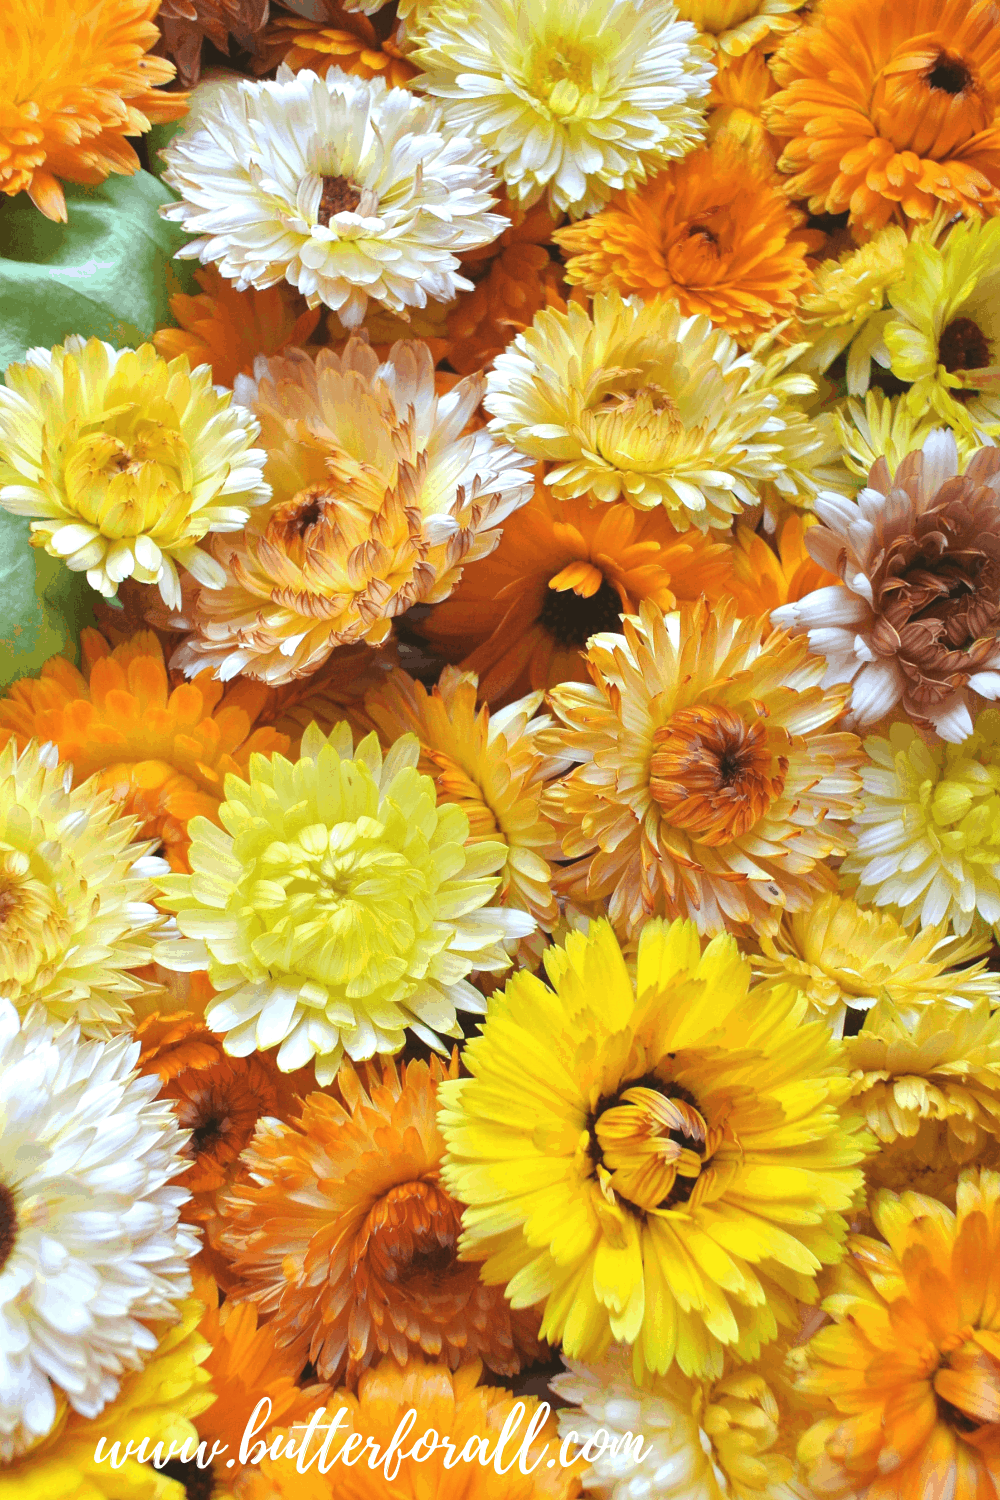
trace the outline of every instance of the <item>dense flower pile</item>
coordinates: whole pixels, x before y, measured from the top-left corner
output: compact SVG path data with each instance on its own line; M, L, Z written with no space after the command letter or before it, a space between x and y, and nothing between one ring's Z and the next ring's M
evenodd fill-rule
M1000 1500L1000 11L995 0L9 0L0 9L0 211L37 223L40 264L108 176L143 173L187 282L158 285L160 324L119 339L88 318L12 358L0 387L0 507L11 600L37 572L37 612L48 619L61 586L89 600L56 655L15 624L0 633L18 666L0 695L0 1500L847 1500ZM531 1473L407 1457L394 1480L366 1465L302 1474L262 1447L231 1462L97 1463L96 1438L238 1444L260 1396L268 1444L326 1405L349 1435L385 1443L409 1408L458 1448L499 1434L521 1394L537 1424L529 1458L574 1432L594 1449Z

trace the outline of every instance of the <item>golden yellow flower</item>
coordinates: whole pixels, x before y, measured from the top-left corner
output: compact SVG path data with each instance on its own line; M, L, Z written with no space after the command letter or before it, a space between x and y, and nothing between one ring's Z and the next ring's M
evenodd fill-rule
M592 293L614 290L648 300L662 295L676 302L685 317L703 313L745 347L774 325L793 316L812 275L806 260L811 237L801 231L806 216L791 204L769 166L728 138L692 152L629 194L617 194L602 212L554 232L553 239L567 256L565 278Z
M538 735L552 723L548 717L535 717L543 696L539 691L492 715L488 707L477 708L477 677L448 667L432 692L399 669L365 696L365 710L387 748L403 734L415 733L422 749L418 769L434 780L439 803L455 803L469 820L469 841L499 840L507 849L494 902L528 912L544 928L550 931L559 913L551 888L552 871L542 851L553 844L554 830L540 814L542 793L551 769Z
M188 96L159 89L175 76L173 63L148 54L160 38L154 20L160 0L120 0L95 7L92 0L4 0L0 16L0 192L10 195L26 191L36 207L51 220L66 221L66 204L60 181L95 184L112 174L135 174L141 163L126 137L142 135L154 123L178 119L186 113Z
M92 777L91 787L109 793L121 812L138 818L140 834L161 845L173 869L185 870L189 820L200 814L216 820L227 773L245 775L251 754L288 751L290 738L270 727L253 728L257 718L265 717L266 688L241 680L227 690L206 671L195 682L171 688L160 644L153 632L140 632L112 650L98 631L84 630L81 641L81 671L61 656L44 663L39 679L24 678L13 684L0 701L0 742L13 738L22 748L31 738L56 745L60 762L71 768L75 785Z
M238 1057L279 1045L278 1066L288 1073L315 1059L321 1085L334 1079L345 1049L355 1060L400 1050L409 1026L430 1046L440 1046L439 1034L460 1035L456 1009L484 1011L484 997L466 979L472 970L502 971L510 965L503 940L528 935L535 923L524 913L488 906L507 852L503 843L485 841L468 846L469 821L457 805L437 803L435 783L415 770L420 748L414 736L403 736L384 758L373 733L355 747L346 722L325 736L312 724L303 736L300 759L293 764L279 755L252 757L248 782L230 775L219 815L224 831L200 816L190 822L192 875L162 876L165 907L176 912L182 940L161 942L156 958L168 968L207 972L218 996L205 1014L211 1028L226 1033L226 1051Z
M693 923L651 921L640 934L634 982L608 922L600 921L543 954L549 985L522 969L492 998L482 1034L467 1043L462 1060L471 1077L441 1084L440 1126L448 1146L442 1179L466 1208L462 1253L481 1261L485 1282L504 1286L513 1308L543 1304L542 1334L573 1359L600 1359L613 1340L632 1346L634 1377L669 1371L675 1360L685 1374L719 1378L726 1348L750 1359L784 1325L796 1323L795 1299L812 1302L816 1272L839 1256L846 1209L860 1186L864 1146L857 1118L841 1119L836 1107L850 1093L841 1046L821 1024L806 1022L807 1002L790 986L761 993L750 990L750 965L727 934L715 938L703 952Z
M185 357L165 362L150 344L118 351L99 340L73 337L51 350L32 349L30 362L8 366L0 392L0 502L9 512L31 518L32 541L75 571L85 571L92 587L111 598L124 578L158 586L165 605L177 607L181 601L178 564L211 589L220 587L225 577L218 563L197 545L211 532L239 530L270 493L261 473L266 454L250 446L259 431L257 421L228 394L213 389L211 368L203 365L192 372Z
M871 470L880 458L885 458L891 475L895 474L906 454L921 449L938 423L931 412L916 417L902 396L888 397L878 390L868 390L863 401L850 400L843 402L834 414L834 425L846 469L866 484ZM970 456L978 450L980 443L976 435L963 427L953 432L957 446L958 470L963 473Z
M793 513L785 518L773 544L744 524L736 524L731 555L731 574L726 591L736 600L741 617L763 617L765 633L771 628L767 617L771 610L783 604L801 599L816 589L837 583L838 579L821 568L811 557L805 547L805 533L815 522L813 517Z
M906 231L898 225L890 225L876 232L863 246L843 252L837 260L827 259L815 271L815 284L802 297L799 317L811 346L801 362L811 371L824 373L846 349L846 388L851 395L862 395L869 387L873 356L883 368L889 363L881 342L883 330L891 314L886 301L889 290L903 275L908 239Z
M981 999L1000 1004L1000 976L986 969L990 938L974 936L959 939L950 936L946 922L934 927L904 928L893 915L866 910L851 899L828 892L807 909L786 916L774 935L760 935L761 955L751 958L756 975L767 983L793 983L808 997L810 1004L840 1035L848 1009L866 1011L884 997L905 1014L921 1011L941 1000L969 1008Z
M863 1497L867 1500L985 1500L1000 1481L1000 1174L967 1169L959 1184L955 1214L934 1199L914 1193L878 1193L872 1211L881 1240L852 1235L847 1258L834 1274L832 1291L824 1305L833 1320L801 1352L800 1388L823 1413L798 1446L814 1494L819 1497Z
M770 51L779 39L800 25L800 18L796 13L802 6L805 0L676 0L679 16L692 22L709 45L725 54L739 58L757 47Z
M194 628L171 661L191 676L210 664L225 680L240 672L276 685L316 672L336 647L362 640L379 645L389 636L393 618L417 602L434 602L449 595L466 563L488 554L499 541L499 524L531 494L530 476L517 455L482 431L464 431L482 395L482 377L464 379L443 399L436 395L432 356L416 341L395 343L385 363L361 338L351 338L341 356L322 349L314 361L301 350L258 364L256 381L237 378L237 395L259 417L274 503L257 513L238 540L216 540L213 558L224 580L222 588L202 588L175 623Z
M549 698L564 727L556 738L559 749L578 765L548 792L542 806L562 835L562 851L573 863L556 875L556 891L574 898L607 900L610 919L624 935L635 934L650 915L688 916L707 934L752 925L755 932L774 932L785 909L800 910L837 882L825 860L849 847L844 821L852 815L858 788L859 741L836 728L847 697L844 687L822 688L824 661L809 654L805 643L777 630L762 641L758 620L737 620L733 605L712 609L703 601L666 617L649 603L623 624L624 634L595 636L587 655L593 683L560 685Z
M767 129L763 117L763 105L778 89L763 54L755 49L737 58L720 51L716 56L717 73L713 79L709 107L707 138L710 142L721 137L730 137L754 156L773 167L781 149Z

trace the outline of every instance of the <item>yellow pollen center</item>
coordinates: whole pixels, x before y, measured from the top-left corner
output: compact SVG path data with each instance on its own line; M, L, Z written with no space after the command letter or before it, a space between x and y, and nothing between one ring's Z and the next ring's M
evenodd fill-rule
M715 1149L707 1124L695 1106L680 1096L680 1090L673 1094L639 1084L624 1091L617 1102L601 1111L592 1128L603 1167L611 1174L610 1183L614 1191L638 1208L646 1211L687 1200L707 1156Z
M557 48L539 50L529 72L532 91L538 99L543 100L556 116L568 116L574 113L582 96L591 89L593 81L593 57L582 47L563 41Z

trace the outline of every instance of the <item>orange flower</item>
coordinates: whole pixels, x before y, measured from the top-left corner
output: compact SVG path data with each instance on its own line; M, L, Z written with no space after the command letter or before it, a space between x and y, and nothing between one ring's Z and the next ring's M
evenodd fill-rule
M732 575L728 590L736 600L741 618L755 615L764 616L765 635L773 628L767 618L771 610L783 604L800 600L817 589L838 584L840 580L819 566L807 552L804 541L805 531L817 522L814 517L793 514L786 517L775 547L747 526L737 524L731 557Z
M158 89L176 75L173 63L147 54L160 38L154 20L160 0L121 0L95 5L93 0L5 0L0 9L0 191L10 196L25 190L36 207L51 220L67 220L65 198L59 180L95 185L111 174L134 174L141 164L126 137L144 134L153 123L178 119L187 112L187 96Z
M486 274L472 291L460 294L446 324L449 336L448 361L459 374L466 375L487 367L517 334L529 325L538 311L546 307L565 308L563 271L544 246L530 242L510 244L493 260Z
M290 739L271 728L252 728L267 693L261 688L243 680L227 690L207 672L171 690L161 645L152 631L141 632L112 650L98 631L84 630L81 641L82 671L60 656L44 664L40 678L15 682L0 703L0 742L14 737L21 747L31 738L56 743L61 761L72 764L76 784L95 774L100 789L111 788L123 811L142 819L141 837L162 840L164 855L175 870L186 870L187 822L197 814L216 820L227 773L245 774L251 753L285 753Z
M302 297L283 284L263 291L252 288L242 292L221 277L214 265L194 272L203 293L194 297L178 293L170 299L171 313L181 327L160 329L152 337L158 353L168 360L185 353L193 367L207 362L212 365L214 382L231 388L237 374L251 374L256 356L280 354L288 345L302 345L310 338L319 321L321 309L308 310Z
M323 76L332 65L365 79L382 76L389 88L405 88L418 71L389 39L380 42L371 21L363 14L347 12L327 0L326 8L341 26L318 26L315 21L283 12L274 16L258 40L254 68L258 74L269 72L281 62L295 72L308 68Z
M994 0L828 0L814 12L811 22L785 41L771 62L782 91L764 108L769 130L785 143L779 167L792 175L786 186L792 197L807 198L812 213L850 211L852 224L874 232L893 218L930 219L938 203L973 217L1000 211L1000 50L996 46L997 8Z
M705 593L715 602L726 591L730 548L691 530L678 535L660 510L639 512L624 501L590 507L586 497L558 502L540 481L529 504L507 518L501 542L484 567L468 566L458 589L419 626L422 634L444 655L480 675L480 694L493 704L568 680L588 681L582 653L591 634L619 629L620 612L636 610L641 599L652 599L664 610L672 609L678 599L693 600Z
M449 1068L437 1058L397 1066L389 1059L355 1068L345 1063L337 1077L339 1097L313 1092L293 1123L260 1129L244 1155L245 1177L220 1196L220 1208L227 1222L217 1240L240 1275L243 1292L269 1314L283 1344L307 1337L310 1358L323 1379L352 1381L382 1353L403 1364L416 1347L454 1367L477 1357L504 1374L517 1371L523 1359L538 1356L536 1314L511 1312L500 1288L482 1285L477 1265L457 1261L461 1209L439 1183L444 1143L436 1124L437 1084L459 1072L456 1053Z
M878 1193L871 1214L886 1243L858 1235L849 1240L847 1260L834 1272L833 1293L824 1305L835 1322L821 1330L800 1354L799 1390L820 1400L828 1413L805 1434L798 1448L816 1496L844 1497L864 1494L866 1500L991 1500L1000 1486L1000 1174L972 1169L961 1174L956 1213L922 1194Z
M135 1039L141 1042L140 1070L146 1074L156 1073L165 1084L186 1071L211 1067L223 1058L222 1038L208 1029L202 1015L189 1011L153 1012L139 1023L134 1030Z
M806 259L811 237L800 232L805 216L791 205L768 164L752 156L732 140L722 140L692 152L632 193L616 195L606 210L555 232L552 238L568 256L565 277L591 294L615 290L647 300L663 295L676 301L685 316L704 314L744 345L795 313L800 296L812 278Z
M764 125L763 112L765 101L774 95L777 89L772 73L761 53L755 50L735 59L721 52L716 55L717 72L713 78L707 125L709 142L721 137L730 137L754 156L773 166L781 149Z

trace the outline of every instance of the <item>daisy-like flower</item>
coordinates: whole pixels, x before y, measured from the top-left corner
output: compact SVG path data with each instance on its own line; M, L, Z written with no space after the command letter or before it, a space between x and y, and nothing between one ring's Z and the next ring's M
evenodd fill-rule
M611 292L595 296L592 314L573 304L564 312L544 310L495 362L484 404L491 415L490 429L508 439L524 454L556 464L546 478L558 499L588 495L602 503L624 498L641 510L662 506L677 527L728 528L733 516L759 499L761 483L779 478L786 466L781 441L790 416L786 401L814 390L811 378L782 372L798 351L793 348L764 361L740 352L734 342L702 315L684 318L676 305L660 298L649 304Z
M1000 221L994 219L986 223L956 223L940 248L929 242L914 241L907 249L902 277L888 290L893 313L885 323L882 335L893 375L912 384L906 401L917 414L929 410L951 427L965 427L978 435L996 437L1000 429Z
M458 254L494 239L506 225L501 217L488 211L495 200L483 149L444 125L441 108L402 89L387 90L382 78L361 79L332 66L323 77L307 69L297 74L282 65L275 81L235 83L219 92L190 129L175 137L164 151L165 177L182 201L162 207L162 214L199 236L177 253L217 263L222 275L245 287L267 288L284 280L301 291L311 308L322 303L336 311L346 328L360 325L370 298L397 312L426 305L429 297L447 301L472 284L458 274Z
M257 37L254 49L254 69L258 74L268 73L281 62L295 74L307 68L323 76L331 66L362 78L382 77L390 88L406 88L418 71L399 51L393 41L387 39L381 43L371 21L348 6L338 6L334 12L340 26L322 25L301 15L282 10L272 14L269 24Z
M215 1400L204 1365L211 1348L197 1329L205 1308L196 1298L189 1298L180 1305L171 1326L154 1325L153 1350L139 1370L123 1373L115 1400L91 1420L71 1409L62 1395L57 1397L57 1417L48 1435L23 1454L0 1463L0 1500L97 1500L117 1500L126 1493L130 1500L175 1500L177 1492L166 1475L133 1456L142 1439L147 1439L146 1452L152 1456L158 1443L164 1458L172 1441L177 1451L186 1443L192 1452L199 1440L193 1420ZM109 1462L109 1450L118 1442L120 1465L114 1469ZM96 1460L95 1451L101 1438L104 1442L102 1461ZM121 1453L130 1438L133 1442L132 1456Z
M714 939L703 953L694 924L648 921L639 938L634 981L608 922L598 921L542 955L550 986L522 969L493 997L481 1035L467 1043L462 1060L471 1077L441 1084L440 1126L449 1147L442 1174L448 1189L464 1204L462 1253L481 1260L486 1284L504 1284L513 1308L543 1303L542 1335L574 1359L600 1359L612 1340L633 1346L633 1374L665 1373L676 1361L684 1373L719 1378L726 1348L751 1359L782 1323L794 1323L793 1300L814 1301L814 1275L839 1254L844 1211L862 1180L856 1164L865 1155L856 1120L841 1120L836 1107L850 1092L839 1045L822 1024L806 1022L807 1003L791 986L761 994L750 991L750 965L727 934Z
M837 583L835 576L828 573L811 558L805 546L805 536L815 517L793 513L786 516L773 544L744 524L735 527L731 558L731 573L726 590L736 601L741 615L759 617L786 603L797 601L818 589Z
M91 777L90 790L108 793L122 813L138 820L139 834L160 844L171 868L185 870L189 819L199 814L216 820L226 774L246 775L250 754L288 751L290 738L270 727L253 727L268 698L265 688L241 681L227 691L205 671L196 682L171 688L160 643L152 631L141 632L113 649L97 631L86 629L81 638L81 671L61 656L46 661L38 679L24 678L13 684L0 701L0 740L12 739L23 748L30 739L53 744L76 785Z
M554 842L553 828L539 813L542 794L551 769L538 735L552 724L548 715L536 716L543 694L534 693L491 715L488 706L477 707L477 677L448 667L432 692L400 669L388 675L383 685L365 694L365 711L387 748L404 734L416 734L422 754L417 767L435 781L439 803L454 802L469 819L470 841L499 840L507 847L494 902L528 912L546 930L551 931L559 911L551 889L551 869L542 852Z
M691 1379L676 1369L654 1378L646 1389L635 1385L624 1353L613 1348L602 1362L588 1366L569 1359L567 1373L556 1376L550 1384L557 1395L575 1404L559 1412L559 1430L571 1453L591 1439L600 1456L584 1471L584 1491L600 1500L807 1500L794 1457L795 1436L807 1423L770 1348L761 1363L750 1367L727 1360L721 1379ZM636 1459L636 1435L641 1439L642 1458Z
M909 240L904 229L893 223L875 233L863 246L842 252L837 260L827 259L816 269L814 285L805 291L798 311L804 333L811 345L803 359L804 367L823 374L846 349L846 386L851 395L865 394L871 381L873 358L883 369L889 365L888 356L881 341L883 330L892 313L887 304L887 292L902 278Z
M223 279L213 265L193 273L202 291L197 297L179 293L170 298L170 311L179 327L159 329L152 337L157 351L168 360L185 354L193 365L210 364L215 384L232 387L237 375L252 375L256 357L279 355L289 346L304 345L316 329L321 309L308 309L300 297L284 285L259 291L251 287L241 293Z
M857 726L874 725L896 709L950 741L959 742L971 732L970 694L993 700L1000 693L1000 448L981 448L967 463L961 476L955 436L945 430L934 430L919 450L908 453L892 475L885 458L877 461L856 500L826 494L815 502L821 524L808 531L805 545L813 558L842 581L772 611L775 625L807 633L811 649L827 658L826 683L852 683L851 708Z
M882 1240L852 1235L847 1258L834 1274L833 1290L824 1305L833 1320L802 1351L800 1387L824 1413L798 1445L813 1493L820 1497L866 1496L866 1500L930 1500L931 1496L978 1500L1000 1484L997 1389L1000 1384L1000 1174L967 1169L959 1183L956 1213L923 1194L880 1192L871 1211Z
M180 79L187 86L197 84L200 76L203 43L207 40L222 54L229 54L230 36L244 52L251 49L268 16L268 0L160 0L156 21L162 37L163 49L175 61Z
M435 608L417 628L433 647L479 675L480 694L492 703L571 680L586 680L585 646L595 632L620 629L620 615L634 611L648 598L665 610L705 595L717 603L728 589L730 548L691 529L678 534L661 510L642 514L625 502L593 507L586 497L557 501L548 486L538 482L530 502L507 520L501 541L486 567L468 567L453 597Z
M197 874L161 877L165 906L176 913L182 940L161 942L157 957L168 969L206 970L218 996L205 1014L210 1027L226 1034L226 1052L238 1057L279 1045L278 1066L288 1073L315 1059L319 1083L332 1082L344 1052L356 1060L401 1050L407 1026L431 1047L440 1047L439 1034L460 1035L455 1009L485 1011L484 997L466 978L471 971L501 972L510 965L502 941L528 935L535 923L526 914L488 906L507 853L505 845L487 840L468 846L469 820L455 804L438 806L434 782L416 771L420 744L406 735L383 757L373 733L355 749L348 724L341 724L327 737L312 725L303 736L301 757L294 765L279 755L252 758L248 783L230 776L219 814L224 833L202 817L190 820L191 864Z
M393 618L415 603L445 599L461 576L462 565L489 554L499 540L499 524L531 494L531 477L517 454L482 431L464 432L483 394L480 376L461 380L447 396L437 397L432 358L421 342L398 342L383 363L363 340L352 337L341 355L322 349L315 361L301 351L258 364L256 381L237 379L236 394L259 418L274 502L256 515L237 541L220 541L213 552L225 580L222 589L203 589L175 624L190 624L194 631L171 659L190 676L211 665L224 680L243 673L276 685L315 672L336 647L362 640L379 645L390 633Z
M445 346L442 352L454 370L461 374L468 374L488 368L507 346L513 336L525 329L540 310L550 307L564 310L566 286L563 268L553 256L548 246L529 239L514 239L495 258L471 292L461 294L447 317ZM547 213L547 239L554 225Z
M196 1237L177 1222L186 1193L171 1182L182 1171L184 1137L170 1108L154 1099L158 1083L134 1072L139 1046L124 1036L108 1042L80 1041L75 1027L51 1028L41 1008L35 1007L21 1023L11 1003L0 998L0 1069L5 1103L0 1122L0 1324L5 1358L0 1367L0 1461L20 1454L52 1429L58 1414L57 1386L75 1412L92 1419L117 1396L123 1371L139 1369L158 1342L145 1323L150 1319L175 1320L178 1305L192 1289L187 1261L197 1248Z
M92 0L47 0L41 8L35 0L5 0L0 21L0 96L4 101L0 127L0 191L10 196L25 190L36 207L51 220L66 221L67 215L61 181L94 184L113 174L132 174L141 164L126 137L142 135L155 123L177 119L187 111L187 96L157 88L174 78L174 65L165 59L147 55L160 36L154 21L159 0L123 0L95 9Z
M686 154L704 133L704 106L714 70L690 23L679 19L671 0L536 0L527 11L514 0L438 0L417 28L410 56L425 70L413 85L448 102L448 122L485 145L490 162L514 199L529 207L546 193L552 209L580 217L601 208L614 188L631 188L670 159Z
M293 1460L263 1458L259 1483L241 1495L241 1500L425 1500L430 1495L436 1500L573 1500L579 1493L580 1461L564 1467L554 1458L559 1448L557 1426L551 1415L542 1420L537 1396L518 1396L503 1387L479 1384L483 1365L473 1360L453 1373L444 1363L428 1363L417 1354L402 1368L389 1358L361 1376L356 1395L346 1390L336 1390L327 1402L324 1423L339 1422L334 1454L349 1440L356 1459L369 1438L382 1455L388 1451L398 1427L414 1412L412 1432L419 1435L431 1429L445 1437L436 1452L429 1453L414 1440L402 1448L407 1454L389 1480L383 1467L337 1463L322 1477L314 1465L323 1439L315 1435L305 1454L315 1462L303 1479ZM495 1462L483 1463L476 1455L494 1453L506 1423L517 1431ZM534 1434L519 1463L515 1454L530 1427ZM453 1453L474 1455L467 1461L449 1461L449 1444ZM393 1473L395 1460L386 1465Z
M717 72L712 82L706 138L711 142L721 137L730 138L745 149L752 156L773 167L781 148L767 130L763 117L763 105L776 91L777 87L763 54L755 49L739 57L721 53L716 56Z
M849 1108L858 1112L881 1145L869 1167L869 1189L903 1182L910 1188L910 1166L919 1174L924 1164L931 1164L939 1178L949 1177L953 1190L963 1164L1000 1166L1000 1010L991 1015L989 1000L983 998L970 1010L957 1010L952 1000L939 999L906 1016L886 997L869 1013L859 1034L844 1041L855 1093Z
M511 1375L538 1354L536 1314L512 1312L499 1289L481 1283L477 1266L457 1261L461 1210L440 1183L444 1143L435 1120L441 1080L457 1076L457 1054L449 1067L441 1061L372 1064L357 1072L346 1062L336 1079L336 1094L312 1093L292 1122L262 1121L243 1159L247 1172L220 1199L225 1224L218 1239L239 1277L239 1293L258 1304L283 1346L300 1342L322 1379L351 1382L383 1354L402 1364L418 1349L453 1368L480 1358L492 1369Z
M750 957L756 977L765 983L792 984L805 994L813 1011L825 1019L838 1036L843 1032L847 1010L867 1011L884 997L908 1016L921 1013L940 999L953 1007L971 1007L982 1000L1000 1004L1000 976L985 968L991 940L976 935L957 940L949 935L946 924L907 930L891 914L868 911L849 898L828 892L807 909L785 917L776 934L760 936L761 954Z
M928 221L940 202L952 213L993 214L1000 208L1000 121L1000 61L995 44L994 0L916 0L902 7L894 0L831 0L813 13L810 23L785 40L770 64L782 89L765 109L770 131L785 143L779 167L790 174L787 187L791 197L807 199L811 213L850 211L850 223L868 230L880 229L894 216Z
M880 458L884 458L891 474L895 473L903 459L910 452L920 449L940 424L930 412L916 417L902 396L888 397L878 390L868 390L863 401L849 400L842 403L833 414L834 428L846 470L867 484L869 473ZM957 444L959 473L963 471L968 460L980 447L980 441L964 427L952 432Z
M969 931L977 912L992 927L1000 922L1000 710L986 707L977 717L973 731L960 743L927 745L909 724L893 724L887 738L871 737L864 742L869 761L861 772L862 786L853 827L857 846L844 862L842 874L858 878L857 898L877 905L897 907L904 922L919 921L926 928L947 920L961 936Z
M850 841L843 823L855 809L859 747L856 737L836 730L847 697L844 688L822 689L823 660L809 655L804 642L775 631L762 641L758 620L736 620L733 605L712 608L704 600L665 617L655 606L643 604L639 619L625 619L623 635L598 635L587 653L592 683L560 685L549 698L565 728L557 735L558 749L577 765L548 791L542 807L562 835L562 852L574 862L557 875L556 890L572 897L607 900L609 917L626 937L637 933L650 915L688 917L706 934L752 924L756 933L775 931L784 910L800 910L836 883L825 859L844 852Z
M148 987L129 971L150 962L159 918L151 902L156 878L167 869L163 861L149 855L149 843L135 843L136 818L119 816L112 796L88 783L73 789L71 767L58 765L54 748L30 742L21 754L11 742L0 751L0 995L23 1013L37 1001L56 1021L76 1020L88 1035L106 1038L131 1016L130 1001Z
M795 13L802 8L803 0L677 0L678 14L695 25L700 36L713 48L730 57L739 58L756 48L759 56L763 51L772 51L777 41L800 25L800 17Z
M29 350L25 363L8 365L0 393L0 505L13 514L30 517L33 544L65 562L105 597L114 597L123 578L158 586L165 605L180 605L179 564L209 588L219 588L225 575L199 544L211 531L238 531L270 493L260 474L265 454L251 445L259 429L250 414L212 385L212 370L205 364L192 372L185 357L165 362L150 344L118 351L100 340L72 337L59 347Z
M184 1072L211 1068L224 1057L221 1038L207 1027L202 1011L167 1010L163 1012L152 1011L135 1026L134 1035L141 1045L140 1071L157 1076L164 1085Z
M579 223L555 231L553 238L567 256L565 278L592 293L616 290L626 296L635 293L647 301L662 295L677 303L683 315L704 314L743 346L794 313L812 275L806 261L810 238L801 231L806 216L789 202L770 167L727 138L693 152L629 194L619 194L605 210Z

